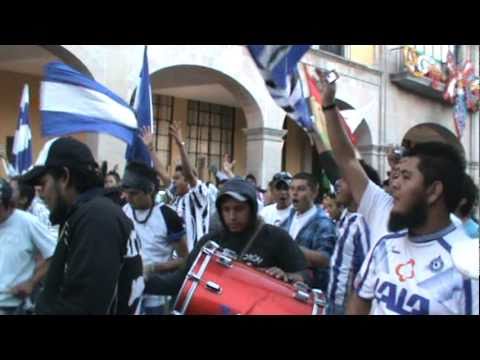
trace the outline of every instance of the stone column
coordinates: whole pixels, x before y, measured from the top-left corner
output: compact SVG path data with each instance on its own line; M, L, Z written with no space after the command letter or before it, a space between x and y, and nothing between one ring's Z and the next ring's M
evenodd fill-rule
M246 153L247 157L246 162L246 169L247 173L252 173L256 176L258 184L265 188L275 173L281 171L282 157L282 147L284 142L283 137L287 132L286 130L282 130L262 127L262 128L243 129L246 135L247 143L246 148Z

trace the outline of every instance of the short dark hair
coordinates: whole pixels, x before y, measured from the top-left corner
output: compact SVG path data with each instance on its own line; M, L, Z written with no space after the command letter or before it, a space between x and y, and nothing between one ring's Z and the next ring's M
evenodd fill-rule
M467 174L465 174L464 182L461 188L462 192L461 195L461 199L465 199L467 201L459 207L459 211L462 217L466 217L472 214L473 208L477 205L479 197L478 191L479 191L472 178Z
M73 186L78 193L82 193L90 189L97 187L103 187L104 185L103 179L99 171L98 164L94 167L76 166L54 167L50 167L46 170L56 181L66 174L65 168L68 168L70 175L69 186Z
M17 176L12 178L11 177L11 181L15 181L17 184L20 198L26 198L25 208L28 209L30 206L35 196L35 190L33 186L21 181L21 177Z
M247 174L245 177L245 179L249 179L253 180L256 184L257 182L257 181L256 177L252 174Z
M359 160L360 164L370 180L374 183L379 186L381 185L381 182L380 177L377 171L363 159L361 159Z
M425 185L430 185L435 181L439 181L443 184L444 192L443 197L448 211L454 213L462 197L462 190L460 184L464 183L466 163L464 157L451 145L439 142L426 142L417 144L408 151L405 156L412 157L418 157L420 161L418 167L423 176Z
M114 177L118 185L121 181L121 178L119 174L116 171L112 170L108 172L105 176L106 179L107 176L111 176Z
M181 172L183 176L185 176L184 167L181 165L176 165L175 170L175 172ZM198 174L196 170L192 168L192 172L194 176L198 177Z
M150 189L156 194L160 189L160 182L157 173L155 169L142 162L138 161L131 161L126 165L125 173L132 173L142 177L146 179L153 184L153 189ZM124 182L127 181L127 175L124 176Z
M307 184L312 190L317 191L318 189L318 182L314 176L312 174L304 172L300 172L293 176L292 181L297 179L302 180L306 180L307 182Z
M11 206L12 206L12 190L11 186L8 182L8 181L3 178L0 177L0 199L3 206L7 209Z

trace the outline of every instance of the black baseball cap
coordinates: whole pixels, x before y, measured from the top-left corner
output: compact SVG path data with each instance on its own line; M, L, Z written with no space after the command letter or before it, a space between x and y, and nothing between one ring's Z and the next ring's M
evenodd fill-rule
M292 181L292 175L288 172L280 172L276 174L275 174L272 179L273 185L276 186L281 183L284 183L288 186L290 186Z
M26 183L32 185L36 185L39 179L47 172L49 168L60 167L88 168L92 166L92 172L97 165L91 152L87 145L71 137L60 137L48 141L41 150L34 167L31 170L21 177L21 180Z

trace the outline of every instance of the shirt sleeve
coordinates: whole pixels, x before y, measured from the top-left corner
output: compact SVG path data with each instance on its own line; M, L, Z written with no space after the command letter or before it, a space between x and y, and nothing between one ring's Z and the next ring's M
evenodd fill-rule
M388 219L393 205L393 197L391 196L381 188L370 180L360 202L357 212L361 214L365 219L368 225L372 228L387 230ZM371 239L374 241L379 239ZM383 236L384 234L379 234Z
M55 248L57 244L57 238L54 234L48 227L35 217L31 216L31 220L29 223L29 227L33 243L38 250L41 254L44 259L48 259L53 255Z
M311 239L311 245L309 248L312 250L318 251L328 258L330 258L333 253L337 236L336 228L334 224L330 219L326 218L322 219L315 232Z
M306 269L308 265L305 257L299 246L295 242L286 231L279 229L275 229L279 233L271 234L278 242L277 253L277 257L278 267L284 271L289 273L293 273L302 271Z
M171 243L180 241L185 234L185 229L183 220L181 219L175 211L168 206L165 205L161 207L161 211L163 215L167 229L167 243Z
M374 296L374 286L376 279L376 267L374 254L375 250L375 246L367 255L367 256L355 278L354 283L354 288L358 296L364 299L371 300Z

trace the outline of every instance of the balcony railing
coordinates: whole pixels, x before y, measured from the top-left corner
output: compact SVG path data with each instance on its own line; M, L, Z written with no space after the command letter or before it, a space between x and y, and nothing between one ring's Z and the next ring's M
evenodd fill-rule
M409 71L407 64L407 60L405 56L405 47L401 47L390 50L390 62L391 66L390 77L391 81L398 85L399 87L425 97L438 101L443 102L443 94L445 90L445 83L440 80L436 82L434 88L432 78L428 76L416 76ZM438 63L436 67L440 74L446 74L446 64L442 63Z

